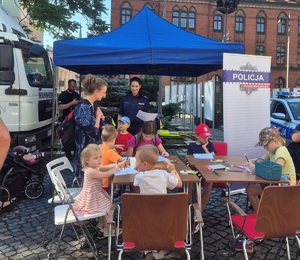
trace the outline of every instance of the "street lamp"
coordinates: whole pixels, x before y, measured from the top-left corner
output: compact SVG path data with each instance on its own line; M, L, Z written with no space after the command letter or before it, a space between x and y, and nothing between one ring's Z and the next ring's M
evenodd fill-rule
M286 88L288 91L289 87L289 75L290 59L290 13L289 13L287 21L287 53L286 76ZM282 22L281 17L278 21L278 25L282 25Z
M217 11L221 12L221 13L225 14L224 29L223 42L227 42L227 18L228 14L229 14L235 11L236 10L239 3L239 0L217 0Z
M288 18L287 39L287 60L286 77L286 88L289 89L289 75L290 59L290 14L289 12Z

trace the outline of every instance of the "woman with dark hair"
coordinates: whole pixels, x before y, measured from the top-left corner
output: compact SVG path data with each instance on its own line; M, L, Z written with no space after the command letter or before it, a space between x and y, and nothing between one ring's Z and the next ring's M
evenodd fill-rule
M85 78L82 83L84 91L85 97L74 109L75 131L76 140L75 141L76 147L74 157L74 164L73 164L75 173L80 182L83 178L83 173L81 169L80 156L82 150L90 143L99 144L101 143L100 133L99 135L100 119L104 120L105 118L102 112L99 107L94 108L94 102L99 101L106 96L107 88L107 83L102 79L96 77L90 74L88 74Z
M147 97L141 95L140 91L142 86L142 82L140 78L136 77L132 77L130 81L130 85L131 93L121 98L119 107L118 118L119 119L124 116L125 116L129 117L131 122L130 126L127 131L134 135L138 133L142 127L143 121L136 116L139 110L141 110L145 112L149 112L149 101Z
M139 133L133 136L128 142L128 146L126 154L126 156L135 156L137 149L141 146L143 146L149 144L156 146L156 147L162 156L167 157L169 156L169 154L165 149L162 144L162 143L161 139L157 136L157 126L156 121L146 121L142 126L142 128Z

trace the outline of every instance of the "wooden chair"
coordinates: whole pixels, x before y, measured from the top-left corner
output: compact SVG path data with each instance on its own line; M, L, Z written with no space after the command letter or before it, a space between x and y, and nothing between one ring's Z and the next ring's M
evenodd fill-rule
M128 194L122 194L122 231L123 243L119 244L117 239L117 246L119 251L119 255L118 259L121 259L123 252L127 250L141 251L156 250L185 251L188 259L190 259L189 251L192 244L191 221L191 206L188 205L188 193L179 193L156 195ZM200 224L200 235L202 236L202 226L203 223L201 213L196 206L196 215ZM203 245L203 241L201 236L201 256L204 260Z
M281 242L274 259L276 259L280 252L283 240L286 239L287 247L288 259L290 259L290 253L288 243L288 237L296 237L300 251L300 241L298 235L300 235L300 205L299 201L300 189L300 185L295 186L269 186L264 189L259 204L257 213L246 214L239 206L225 198L221 199L224 203L226 201L229 214L229 221L233 224L232 229L234 238L236 238L233 226L237 228L240 232L244 234L245 238L243 242L243 250L245 259L248 259L246 248L246 244L248 240L256 241L277 238L281 238ZM230 207L232 207L239 213L235 215L231 215Z

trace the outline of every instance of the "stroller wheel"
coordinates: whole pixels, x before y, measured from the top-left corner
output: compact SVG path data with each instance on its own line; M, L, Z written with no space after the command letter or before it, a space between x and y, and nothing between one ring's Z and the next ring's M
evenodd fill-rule
M6 187L0 186L0 201L2 202L9 201L10 199L10 193L8 189Z
M26 185L25 190L25 195L30 199L36 199L42 196L42 195L44 191L43 185L36 181L33 181Z

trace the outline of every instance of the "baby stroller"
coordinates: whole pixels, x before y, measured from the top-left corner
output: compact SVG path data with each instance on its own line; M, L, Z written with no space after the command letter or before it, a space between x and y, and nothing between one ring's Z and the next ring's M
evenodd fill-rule
M44 190L43 183L44 175L41 170L44 165L43 160L43 155L37 151L33 154L29 154L27 148L22 146L18 146L8 151L8 153L3 166L0 172L0 211L6 206L12 203L12 199L20 196L24 194L27 198L32 199L36 199L42 196Z

